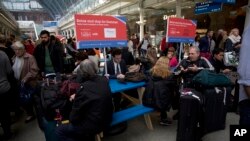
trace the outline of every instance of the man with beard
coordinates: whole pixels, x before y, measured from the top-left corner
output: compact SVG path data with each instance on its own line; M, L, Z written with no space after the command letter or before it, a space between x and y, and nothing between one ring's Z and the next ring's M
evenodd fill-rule
M47 30L43 30L40 34L41 43L37 45L37 46L34 51L34 57L36 58L37 64L40 70L40 74L43 76L50 73L56 73L57 75L63 72L63 58L62 45L57 43L51 42L50 38L50 34Z

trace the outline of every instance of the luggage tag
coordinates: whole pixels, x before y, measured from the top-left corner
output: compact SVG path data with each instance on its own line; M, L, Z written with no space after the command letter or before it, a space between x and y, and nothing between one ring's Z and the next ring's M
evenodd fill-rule
M191 89L185 88L183 90L182 88L181 94L184 95L191 95L192 93Z
M189 95L195 98L200 101L200 99L197 95L193 94L193 92L189 89L183 89L182 93L181 91L181 96L184 96Z

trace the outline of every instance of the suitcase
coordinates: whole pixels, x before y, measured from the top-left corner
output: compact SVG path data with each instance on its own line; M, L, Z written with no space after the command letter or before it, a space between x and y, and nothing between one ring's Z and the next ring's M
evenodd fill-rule
M180 115L178 123L177 136L177 141L200 141L202 136L203 130L202 131L203 124L201 121L203 115L202 106L204 100L203 99L203 95L200 93L192 89L185 89L181 91L180 104L180 111L179 109Z
M205 109L204 118L204 132L207 133L219 130L221 130L225 129L226 116L227 112L227 106L226 106L228 99L229 94L230 96L230 89L228 89L220 87L217 87L213 89L205 89L203 92L203 93L205 97L204 111Z

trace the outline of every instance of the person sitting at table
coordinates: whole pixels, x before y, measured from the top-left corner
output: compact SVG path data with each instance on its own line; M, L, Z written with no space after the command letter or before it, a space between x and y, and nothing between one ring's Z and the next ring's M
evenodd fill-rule
M112 53L112 58L111 60L107 62L107 71L106 73L104 69L104 72L105 76L111 79L119 78L123 78L126 76L124 76L127 71L127 69L126 64L124 60L122 60L122 53L120 49L114 49L113 51L112 49L111 55Z
M120 49L115 49L111 51L112 57L112 59L111 60L107 62L107 74L104 69L104 74L107 78L111 79L124 78L127 71L127 69L126 64L124 60L122 60L122 54ZM115 111L119 111L121 107L121 95L120 93L118 94L113 94L113 99Z
M160 112L160 124L165 126L173 124L172 123L169 119L168 119L166 111L167 111L170 109L171 105L171 98L173 97L174 91L174 87L175 83L173 77L173 76L169 68L169 59L165 56L163 56L159 58L159 59L150 71L149 81L148 82L145 92L153 92L154 95L156 100L156 105L155 105ZM149 90L152 88L153 88L153 90Z
M177 70L181 71L181 75L184 81L184 88L189 87L187 88L191 88L193 87L192 82L193 77L200 72L200 70L205 68L210 70L214 70L214 68L209 61L205 58L200 56L200 51L198 47L190 47L189 50L189 54L187 59L183 59L180 63L177 68Z
M97 70L94 63L88 59L86 59L80 63L80 67L77 73L83 77L84 77L84 81L81 83L81 87L78 92L70 97L70 100L73 101L72 109L70 115L69 124L63 124L59 125L56 129L56 134L59 141L80 141L84 140L89 141L94 141L95 134L99 133L107 129L111 122L112 121L113 109L111 94L111 89L110 89L108 80L104 77L97 75Z

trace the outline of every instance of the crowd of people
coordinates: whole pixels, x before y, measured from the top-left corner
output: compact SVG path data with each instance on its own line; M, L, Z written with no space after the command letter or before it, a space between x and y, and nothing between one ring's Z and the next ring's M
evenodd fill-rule
M35 42L25 36L19 41L12 35L7 39L4 35L0 35L0 101L1 125L3 129L5 138L11 138L11 121L10 112L20 113L20 106L26 113L25 123L35 119L36 114L33 109L36 103L32 102L20 102L20 98L24 88L29 88L38 93L39 81L43 81L47 74L55 73L58 81L62 80L62 74L66 74L76 75L77 82L81 84L81 88L74 94L68 97L72 104L72 109L69 118L69 124L60 125L54 133L58 141L68 141L79 140L83 138L93 139L93 136L107 128L112 119L112 115L113 111L118 111L129 104L123 104L124 100L121 94L116 94L111 96L111 91L108 83L108 79L119 79L124 78L127 72L144 72L148 77L147 86L154 84L155 89L153 94L157 95L156 100L156 104L160 113L160 125L172 125L172 118L168 117L166 111L168 111L174 103L173 96L176 95L176 87L180 85L174 79L174 72L180 72L179 75L183 80L183 87L189 88L193 87L192 80L194 76L200 72L201 68L225 74L237 71L237 66L226 66L223 61L225 52L235 51L238 56L241 49L241 39L238 28L233 28L228 36L227 32L221 29L215 34L212 30L208 30L207 34L200 38L198 34L193 44L185 46L183 52L179 52L178 44L166 43L166 37L163 38L160 47L161 52L157 52L156 48L151 45L150 37L147 32L141 42L138 38L136 34L132 34L127 46L128 47L111 49L108 53L113 57L106 63L107 71L100 72L100 61L99 63L101 49L95 49L77 50L75 41L71 38L66 40L66 38L58 39L45 30L41 31L39 41ZM233 110L236 111L239 97L238 83L236 81L234 87L234 105ZM47 141L51 140L49 135L45 135ZM183 59L179 61L179 54ZM43 126L47 126L45 121ZM10 101L16 101L14 104Z

